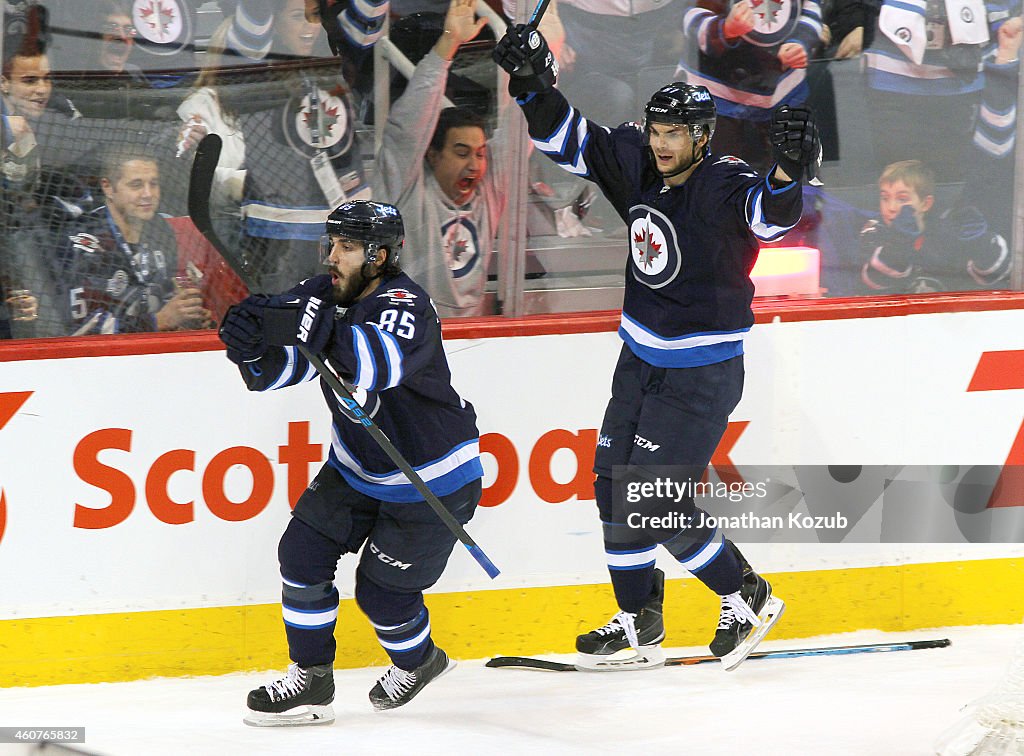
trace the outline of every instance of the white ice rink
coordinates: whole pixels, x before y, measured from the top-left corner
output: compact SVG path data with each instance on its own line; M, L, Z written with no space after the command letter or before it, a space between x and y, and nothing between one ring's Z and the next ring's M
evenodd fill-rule
M85 751L110 756L233 754L634 754L641 756L664 754L747 754L789 756L909 756L929 753L937 735L974 699L987 693L1005 674L1013 648L1024 632L1019 625L887 633L866 631L809 640L764 642L762 649L949 637L951 648L835 657L751 660L731 674L712 664L623 673L588 674L485 669L480 661L462 663L405 708L387 713L374 713L366 697L381 669L337 670L336 721L332 726L259 729L242 724L246 692L272 678L268 673L141 681L125 683L0 689L0 726L33 727L85 726ZM684 653L706 654L705 649L686 649Z

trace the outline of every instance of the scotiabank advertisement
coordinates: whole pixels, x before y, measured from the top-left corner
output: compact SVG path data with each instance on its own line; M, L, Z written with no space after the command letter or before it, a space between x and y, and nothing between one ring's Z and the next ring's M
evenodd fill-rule
M275 602L279 597L276 546L295 500L326 458L330 422L317 383L261 394L250 394L221 351L14 361L0 364L0 575L4 576L0 619ZM1024 311L989 311L755 325L747 341L745 394L711 463L716 470L751 465L1018 465L1024 463ZM590 583L606 581L605 558L593 498L591 464L620 342L613 332L445 340L457 390L477 407L486 475L483 505L467 529L503 572L492 582L459 546L437 591ZM1016 536L978 551L948 544L826 546L811 533L806 541L821 544L813 567L883 563L894 558L949 559L1020 552ZM752 545L767 569L801 568L790 546ZM349 556L339 565L339 589L350 588L355 559ZM1000 509L1016 517L1018 502L1003 498Z

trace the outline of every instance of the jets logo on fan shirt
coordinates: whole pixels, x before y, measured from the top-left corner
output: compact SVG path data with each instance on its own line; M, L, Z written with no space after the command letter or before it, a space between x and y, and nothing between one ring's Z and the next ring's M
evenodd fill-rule
M309 93L290 99L282 112L284 134L290 146L299 153L308 157L324 149L331 158L347 153L353 141L352 115L347 102L336 88L329 91L318 87L314 97Z
M95 235L87 233L79 233L70 237L70 241L76 251L88 254L93 254L99 251L101 247L98 239Z
M665 216L657 210L645 205L639 205L631 208L629 234L631 256L633 263L632 269L635 279L653 289L662 288L676 278L682 265L674 229Z
M135 0L132 7L132 21L138 32L140 48L158 55L171 55L179 52L190 42L192 35L191 14L180 0Z
M442 225L441 229L444 249L448 266L452 273L453 278L460 278L467 275L473 271L480 256L478 238L476 229L470 218L458 217Z
M792 32L798 21L801 10L801 2L793 0L751 0L750 4L753 11L754 28L743 35L743 39L757 46L768 47L780 44L790 38ZM735 5L738 0L734 0L731 5Z

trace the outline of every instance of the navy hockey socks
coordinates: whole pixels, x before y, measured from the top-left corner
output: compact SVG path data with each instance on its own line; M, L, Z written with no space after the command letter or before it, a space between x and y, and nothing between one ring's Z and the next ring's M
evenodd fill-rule
M292 518L280 542L278 552L282 578L282 611L291 659L303 667L331 664L335 660L336 644L334 633L338 614L339 594L333 582L337 563L336 546L327 538L300 520Z
M610 576L618 606L623 611L636 614L647 604L653 587L654 571L654 551L653 546L650 550L650 563L642 567L629 569L617 569L609 567Z
M402 593L385 588L368 579L357 569L356 601L371 622L380 643L395 666L411 672L421 666L433 650L434 646L430 633L429 613L424 604L422 592Z
M717 528L682 529L676 536L662 544L682 565L709 588L719 595L728 595L740 589L743 577L743 567L736 551Z
M339 593L331 581L309 585L292 580L282 574L283 587L282 594L282 611L291 659L301 666L306 667L332 663L336 652L334 633L338 613Z

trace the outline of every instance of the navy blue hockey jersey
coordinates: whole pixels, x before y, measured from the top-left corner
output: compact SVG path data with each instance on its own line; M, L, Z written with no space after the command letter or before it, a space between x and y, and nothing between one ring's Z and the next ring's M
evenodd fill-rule
M363 408L437 496L446 495L483 476L475 409L451 387L451 376L442 345L440 323L426 292L404 273L384 281L373 293L344 311L336 321L334 336L325 353L329 364L349 386ZM332 438L329 462L354 489L374 498L395 502L423 501L421 496L323 379L320 387L332 413ZM239 367L250 391L274 390L317 378L317 372L295 347L271 347L259 361ZM322 275L306 280L289 291L294 294L331 300L330 276Z
M60 287L66 334L71 335L105 334L157 331L156 315L175 294L173 277L177 269L178 252L175 234L164 218L156 215L144 225L139 243L129 245L115 223L107 206L102 206L63 229L57 255L57 276Z
M743 337L753 324L752 301L754 289L750 276L761 241L777 240L798 222L802 209L802 193L798 181L776 189L739 158L708 155L681 186L668 188L649 162L641 130L635 123L611 129L590 122L570 105L556 89L519 99L535 146L569 172L597 183L628 227L630 257L626 265L624 302L619 334L638 357L658 367L692 367L716 363L743 353Z

